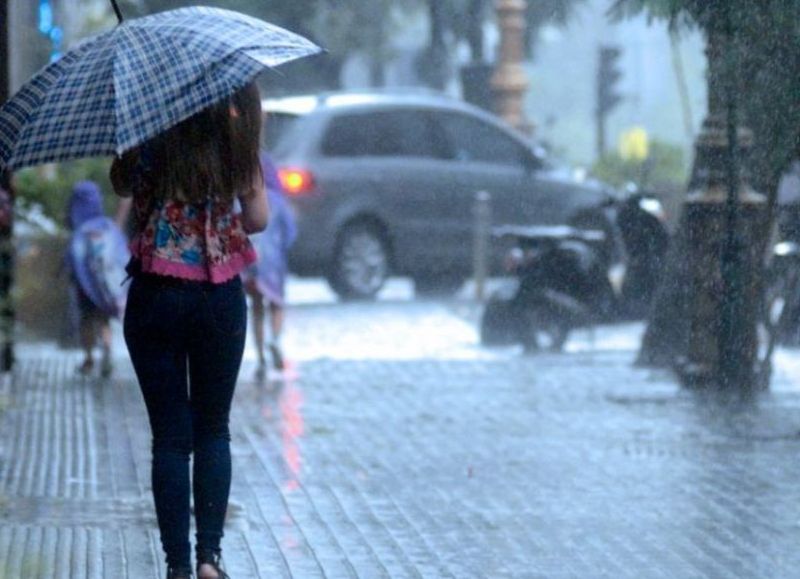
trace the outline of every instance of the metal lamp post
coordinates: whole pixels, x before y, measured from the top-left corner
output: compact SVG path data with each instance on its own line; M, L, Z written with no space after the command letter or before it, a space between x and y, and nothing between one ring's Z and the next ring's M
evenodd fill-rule
M746 172L741 171L752 143L752 132L737 125L731 49L728 43L732 37L728 21L708 29L707 41L709 98L708 114L696 143L696 155L686 208L689 255L689 341L686 358L677 367L683 382L688 385L710 385L725 388L747 388L757 383L757 317L759 309L759 277L763 257L759 252L758 236L763 229L766 212L766 198L749 187ZM722 74L727 63L727 74Z
M497 114L512 126L521 131L530 134L533 130L533 125L525 118L523 100L529 84L526 72L523 66L524 52L525 13L527 5L526 0L497 0L495 5L500 33L500 45L498 61L490 81L494 98L494 107Z

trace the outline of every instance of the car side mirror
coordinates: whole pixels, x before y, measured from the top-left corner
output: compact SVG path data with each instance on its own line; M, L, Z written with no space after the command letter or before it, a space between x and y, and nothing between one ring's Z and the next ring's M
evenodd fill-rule
M524 162L525 168L528 173L532 173L538 171L543 167L543 163L542 159L538 157L535 151L530 151L525 155Z

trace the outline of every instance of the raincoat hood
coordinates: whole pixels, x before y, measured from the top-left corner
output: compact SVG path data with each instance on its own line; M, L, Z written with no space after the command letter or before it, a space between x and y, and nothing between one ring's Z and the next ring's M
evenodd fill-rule
M88 220L104 215L102 203L102 194L99 186L94 181L80 181L74 185L69 203L68 218L68 225L70 229L75 230Z

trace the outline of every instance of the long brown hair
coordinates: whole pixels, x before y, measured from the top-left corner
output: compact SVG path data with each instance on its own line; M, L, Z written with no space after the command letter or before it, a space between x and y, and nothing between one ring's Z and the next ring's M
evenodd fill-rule
M260 178L259 146L262 116L259 92L256 83L252 82L222 101L205 109L175 126L150 142L154 165L152 175L153 193L158 197L194 203L212 199L231 202L237 194L248 192Z

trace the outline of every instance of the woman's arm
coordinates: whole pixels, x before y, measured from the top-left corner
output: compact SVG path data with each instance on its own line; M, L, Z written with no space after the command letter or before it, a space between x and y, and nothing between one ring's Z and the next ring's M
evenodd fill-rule
M133 201L131 197L124 197L119 200L115 214L114 220L121 230L125 231L128 220L132 209Z
M134 149L124 153L119 157L115 157L110 168L110 179L115 192L119 196L125 198L132 196L132 177L134 168L138 160L138 150Z
M246 233L250 234L257 233L264 230L268 224L269 216L269 206L263 180L259 171L258 178L248 192L239 196L242 208L241 217L242 225Z

